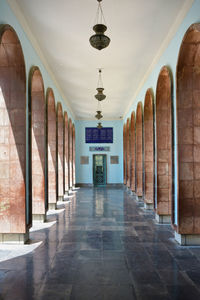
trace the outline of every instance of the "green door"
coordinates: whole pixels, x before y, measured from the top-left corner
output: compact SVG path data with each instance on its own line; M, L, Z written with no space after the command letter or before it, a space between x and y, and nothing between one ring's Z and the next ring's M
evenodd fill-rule
M106 155L93 155L93 176L94 186L105 186L106 184Z

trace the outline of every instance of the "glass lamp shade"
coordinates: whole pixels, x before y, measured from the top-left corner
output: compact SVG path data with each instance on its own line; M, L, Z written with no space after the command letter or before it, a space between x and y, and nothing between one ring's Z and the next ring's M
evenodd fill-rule
M99 92L95 95L95 98L99 101L101 101L105 99L106 97L107 96L103 94L103 92L104 88L99 88L95 89Z
M99 119L98 120L102 118L103 116L101 113L101 111L97 111L97 115L96 113L95 118Z
M101 50L107 47L110 43L110 38L108 36L104 35L104 33L107 29L107 27L103 24L96 24L93 28L96 34L91 36L89 41L90 41L91 46L99 50Z
M103 127L100 121L97 126L98 129L101 129Z

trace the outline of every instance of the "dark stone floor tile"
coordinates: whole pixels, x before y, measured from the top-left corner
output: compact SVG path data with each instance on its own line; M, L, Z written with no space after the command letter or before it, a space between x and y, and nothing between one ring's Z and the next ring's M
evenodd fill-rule
M135 288L131 285L107 285L103 287L103 300L123 300L121 299L130 300L135 300L137 299L136 296L134 289Z
M186 273L190 279L191 280L192 280L195 285L196 285L199 290L200 290L200 269L196 271L186 271Z
M200 294L198 290L192 285L184 285L186 286L180 285L169 285L168 287L167 285L168 292L170 296L170 299L175 300L195 300L200 299Z
M96 300L100 300L104 299L103 296L103 287L98 284L94 285L84 284L75 284L74 286L73 284L70 300L91 300L95 299Z

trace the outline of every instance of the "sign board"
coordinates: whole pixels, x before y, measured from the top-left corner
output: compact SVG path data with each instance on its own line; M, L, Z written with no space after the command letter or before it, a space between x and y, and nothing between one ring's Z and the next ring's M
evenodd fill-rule
M110 151L110 147L104 147L98 146L100 147L89 147L89 151Z
M100 129L95 127L86 127L85 130L85 142L88 143L97 143L95 144L102 143L113 143L113 128L111 127L104 127Z

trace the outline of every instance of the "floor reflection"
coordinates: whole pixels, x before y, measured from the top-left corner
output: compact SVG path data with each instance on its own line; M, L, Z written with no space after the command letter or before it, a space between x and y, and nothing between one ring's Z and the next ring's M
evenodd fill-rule
M146 211L125 189L113 188L81 188L70 200L59 203L59 213L48 213L48 222L54 224L31 232L31 240L35 242L42 241L41 245L28 254L0 263L0 299L8 300L23 300L40 299L45 300L74 299L81 300L106 299L111 300L148 299L191 299L200 299L200 247L181 247L174 241L171 226L157 225L154 220L154 212Z

